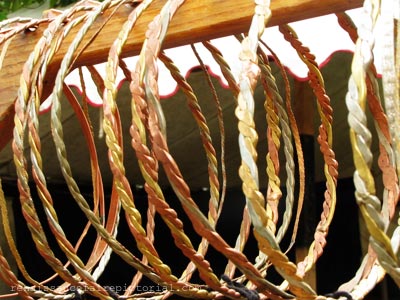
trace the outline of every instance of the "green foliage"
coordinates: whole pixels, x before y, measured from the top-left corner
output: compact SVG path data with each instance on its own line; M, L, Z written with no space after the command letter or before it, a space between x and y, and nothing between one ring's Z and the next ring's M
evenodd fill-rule
M6 19L7 17L7 13L4 11L0 10L0 21Z
M18 10L19 9L27 7L31 7L33 8L37 6L42 4L45 0L0 0L0 20L2 20L6 18L8 13L10 13Z
M0 0L0 21L6 19L8 14L12 12L14 12L22 8L34 8L44 3L45 0ZM72 3L77 2L77 0L50 0L49 5L50 8L61 7L66 6Z
M75 0L50 0L50 6L51 8L58 7L63 7L75 2L78 2Z

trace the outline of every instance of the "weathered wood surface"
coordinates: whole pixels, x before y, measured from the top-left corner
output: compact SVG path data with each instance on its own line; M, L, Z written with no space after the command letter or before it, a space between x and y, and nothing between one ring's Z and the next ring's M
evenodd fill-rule
M246 32L249 27L254 10L254 1L248 0L223 1L218 0L188 0L179 9L172 21L163 48L168 48L214 38ZM9 141L13 124L13 103L16 97L22 68L30 53L45 30L46 26L42 25L32 32L21 33L13 39L7 51L0 73L0 149ZM310 0L282 0L280 1L271 1L272 17L268 26L286 23L360 7L364 1L360 0L326 0L322 1ZM93 64L103 62L107 59L108 50L133 8L128 6L121 6L108 22L91 44L76 61L76 66ZM166 0L155 0L139 19L122 52L123 57L137 55L143 43L145 32L149 23L159 12ZM79 26L66 38L49 66L44 86L44 98L51 89L54 78L63 57ZM87 43L91 37L110 15L111 9L98 19L84 39L83 44Z

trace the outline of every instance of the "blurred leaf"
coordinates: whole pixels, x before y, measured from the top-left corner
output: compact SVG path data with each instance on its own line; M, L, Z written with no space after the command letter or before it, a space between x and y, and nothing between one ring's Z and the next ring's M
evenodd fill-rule
M0 21L5 20L7 17L7 13L4 11L0 11Z
M16 11L22 8L35 8L40 5L41 5L46 1L44 0L0 0L0 21L6 19L8 14ZM62 7L69 5L73 3L78 2L77 0L49 0L49 8Z

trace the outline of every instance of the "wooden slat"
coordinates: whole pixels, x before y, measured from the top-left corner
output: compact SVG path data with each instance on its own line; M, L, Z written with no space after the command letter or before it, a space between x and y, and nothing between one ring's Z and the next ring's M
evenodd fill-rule
M232 1L214 0L187 0L178 11L171 23L164 45L167 48L244 32L248 30L254 10L254 0L236 0ZM17 93L22 66L27 59L35 44L41 36L45 28L44 24L38 27L36 31L21 34L15 37L9 47L0 74L1 87L0 92L0 149L9 141L13 120L13 110L12 105ZM363 0L326 0L322 1L310 0L276 0L271 2L272 16L268 26L282 24L354 8L362 6ZM85 50L76 62L76 66L93 64L103 62L107 59L108 49L120 30L127 17L133 8L128 6L121 6L117 13L113 16L89 47ZM123 57L132 56L139 53L148 24L159 12L166 0L155 0L148 9L139 19L122 53ZM56 72L64 55L78 28L76 28L65 40L49 67L44 85L45 97L51 89ZM84 39L83 44L86 44L92 35L108 17L111 11L107 11L102 17L98 19Z

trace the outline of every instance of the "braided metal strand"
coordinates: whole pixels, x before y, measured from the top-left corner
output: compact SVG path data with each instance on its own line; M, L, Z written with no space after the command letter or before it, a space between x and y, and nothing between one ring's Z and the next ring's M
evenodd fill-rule
M349 80L349 91L346 96L346 103L349 109L349 115L348 120L351 128L350 133L356 170L354 174L354 180L356 188L356 199L366 224L368 230L372 235L371 244L376 252L383 267L389 272L393 273L391 266L397 265L397 259L389 239L385 233L384 225L378 212L380 209L380 202L375 195L375 190L374 181L370 169L371 162L370 143L370 133L366 125L366 119L364 111L365 107L366 91L366 74L372 62L372 50L374 46L374 40L372 33L379 11L379 3L376 1L366 1L363 6L365 17L361 26L358 31L359 35L356 45L356 50L352 66L352 74ZM393 278L397 282L397 275Z
M94 279L90 274L81 260L76 254L76 251L67 238L62 228L59 223L57 214L54 208L50 193L47 189L45 176L42 170L42 159L40 153L40 139L38 133L39 122L38 121L38 99L34 99L37 101L31 101L28 108L29 112L29 143L31 147L31 155L33 171L32 170L33 178L37 187L39 196L45 208L45 212L49 222L50 227L60 247L83 280L89 285L89 289L95 296L103 296L96 291L102 290L100 285L96 284Z
M97 157L95 144L93 136L93 130L89 115L85 83L81 67L79 70L79 75L81 82L83 93L83 97L82 109L78 101L70 89L64 86L64 93L74 110L81 124L82 129L88 144L89 153L92 155L91 161L93 192L94 206L93 211L97 214L97 206L100 205L99 212L98 212L104 226L106 218L104 203L104 197L103 184ZM112 251L111 247L102 239L98 234L93 249L86 266L87 270L92 270L97 263L99 264L93 272L92 276L96 281L104 271L110 259ZM118 231L120 208L118 200L118 196L115 189L114 183L112 187L110 208L108 214L106 229L116 238ZM104 90L104 84L100 75L92 65L87 67L96 86L98 92ZM89 227L91 224L89 220Z
M279 295L289 296L278 289L267 281L261 278L257 270L250 264L242 253L230 248L217 232L212 227L205 216L201 212L191 197L189 189L187 185L184 181L180 172L177 166L167 149L166 141L160 131L153 128L151 133L154 141L153 146L154 151L157 157L163 165L171 184L175 191L194 227L198 234L208 239L211 244L219 251L234 262L243 273L251 280L255 282L258 286L263 287ZM158 124L155 112L149 114L149 119L152 119L151 124Z
M160 188L158 187L157 180L158 175L154 171L158 171L157 165L155 164L156 160L148 160L147 158L151 158L151 154L145 146L145 140L144 127L140 115L143 114L146 105L143 99L146 86L142 87L145 82L146 77L142 70L147 70L152 66L148 63L144 66L146 46L142 50L135 73L132 74L132 84L131 88L134 99L133 103L137 103L138 107L133 109L132 113L135 117L136 130L131 130L133 146L141 152L137 151L137 155L140 154L139 161L142 171L145 175L146 183L146 190L149 195L149 200L153 201L157 200L158 204L156 206L158 210L161 210L161 215L165 217L168 206L165 201L159 201L163 199ZM196 253L187 239L179 239L183 242L176 243L178 247L182 249L183 253L189 257L196 265L199 269L202 278L215 289L225 294L227 293L234 297L239 297L238 293L221 286L217 277L212 272L207 261L204 260L202 254ZM145 43L145 46L152 42L148 36L159 33L156 28L164 14L171 17L176 10L180 3L171 1L164 7L159 16L154 19L153 23L149 25L149 30L147 34L148 39ZM176 216L170 214L174 212L169 208L170 221L166 222L175 238L179 237L178 233L182 232L182 225L175 222ZM148 164L140 164L145 157ZM162 20L168 22L167 18ZM141 140L141 144L136 143ZM149 170L145 170L146 166ZM139 86L134 85L139 83Z
M119 132L119 127L115 120L114 116L116 112L115 102L116 88L116 76L120 53L122 48L126 41L129 33L132 29L137 19L152 1L144 1L129 15L128 19L124 24L122 30L110 49L110 54L106 68L107 72L106 83L106 88L104 94L104 129L106 133L106 141L110 150L111 164L115 166L111 168L115 177L117 180L116 184L119 186L118 190L125 210L130 211L129 216L140 216L140 213L134 208L133 201L133 196L131 193L129 185L125 177L122 164L122 152L118 154L121 150L121 145L117 146L120 142L117 142L117 138L120 140L114 133ZM135 225L131 226L138 243L143 244L144 240L144 246L139 246L139 250L145 247L150 250L142 251L146 258L153 265L157 265L157 269L165 276L164 280L169 284L177 280L173 277L171 277L169 268L161 262L152 245L151 239L143 238L144 229L141 229L137 232L135 228L141 228L137 218L134 222L132 218L129 222ZM140 277L136 277L133 282L138 282ZM148 235L152 236L151 231ZM148 229L152 229L151 225Z
M8 213L7 206L4 195L2 191L1 184L0 180L0 206L5 236L10 250L17 264L18 268L23 276L29 283L42 289L49 292L49 289L39 282L32 278L26 269L16 245L11 229L10 222L8 217Z
M99 285L94 284L94 280L90 275L83 264L83 263L76 254L76 251L69 242L65 236L58 222L57 215L52 205L51 197L47 189L44 175L42 171L40 152L40 143L37 131L38 125L37 114L39 98L34 101L31 101L31 105L29 111L30 122L29 127L29 137L31 148L31 155L33 163L33 176L38 188L39 196L47 209L45 210L48 217L49 223L58 243L66 254L70 261L75 267L81 275L88 283L93 291L94 294L97 294L97 290L103 289ZM54 49L60 44L58 39L52 44L56 46L52 48L51 47L50 56L43 56L49 60L55 51ZM68 32L75 22L70 22L64 32ZM43 77L46 70L46 64L41 70ZM95 247L92 254L98 254ZM90 260L92 260L93 255L91 255ZM37 85L42 86L39 82ZM92 170L93 168L93 160L92 162ZM88 266L88 270L92 267Z
M64 93L73 108L82 128L82 130L86 139L91 159L90 158L92 172L93 190L93 198L95 199L95 203L93 211L94 214L99 214L100 218L104 219L103 224L104 227L105 220L104 203L104 196L103 185L94 141L90 123L74 95L71 90L64 86ZM104 240L98 234L92 252L86 264L86 270L91 271L98 262L97 268L93 272L92 276L95 282L102 273L109 260L112 250ZM109 232L112 232L115 238L117 234L117 229L119 222L119 207L117 203L117 198L116 193L113 188L111 195L111 200L109 213L107 221L106 228ZM96 202L100 202L100 212L97 212L97 207ZM92 224L88 221L90 226ZM101 198L98 200L95 198ZM114 210L113 207L117 207Z
M259 228L267 228L272 235L275 231L275 225L272 219L272 209L267 205L267 213L264 209L264 200L262 195L259 191L258 176L257 167L255 161L257 157L257 153L255 147L258 137L254 127L254 122L253 118L254 110L253 90L259 73L259 69L256 63L257 59L256 51L258 44L258 39L262 32L260 23L265 24L270 14L269 5L269 1L265 1L256 6L256 12L252 22L249 34L242 42L242 50L240 57L242 64L242 69L239 81L240 91L238 95L238 103L235 112L238 119L239 135L239 144L242 161L239 171L240 176L243 182L243 189L253 225L254 225L256 230L262 230Z
M133 92L132 111L133 117L130 131L132 138L132 147L135 149L141 171L146 181L145 188L148 195L149 202L154 205L166 224L170 229L176 245L182 252L186 256L191 259L192 263L198 268L201 278L211 287L218 288L219 282L217 277L213 274L209 264L204 258L202 252L198 253L194 250L190 240L183 231L183 224L179 219L176 213L168 204L165 200L161 189L157 182L158 180L158 165L153 153L148 148L145 143L145 127L141 119L140 114L143 110L140 103L143 102L143 95L139 95L137 86L132 86ZM205 295L205 291L200 291L193 287L187 291L188 295ZM132 74L133 83L139 82L136 80L136 75ZM180 277L186 280L191 277L186 275Z
M110 52L114 57L110 57L108 68L109 72L108 73L108 79L107 84L109 91L110 92L105 94L109 96L105 99L112 102L114 98L110 95L115 95L115 74L115 68L116 64L112 65L112 63L111 59L115 60L116 62L115 56L118 55L118 47L120 47L122 43L120 42L123 38L124 34L120 34L121 40L114 43L113 47ZM165 206L165 204L160 203L159 199L156 206L158 210L162 212L163 211L162 215L166 215L165 214L166 209L161 207ZM171 221L167 221L167 224L171 224L169 226L173 228L172 230L178 231L176 225L172 226L173 223L177 224L175 220L175 218L168 218L172 220ZM187 237L181 238L183 237L177 239L182 241L182 240L187 242L188 241ZM127 32L128 24L127 22L124 29L126 33ZM173 284L172 288L178 288L180 287L175 284ZM133 138L133 141L138 141L141 139L135 138ZM181 224L180 220L178 224L178 228L182 227L181 226ZM171 211L167 214L171 216ZM148 197L150 198L150 200L155 198L152 197ZM160 191L160 188L155 189L159 191ZM149 178L146 175L145 178ZM154 184L150 185L154 187ZM152 194L148 192L150 196ZM151 205L155 205L152 202ZM167 210L171 210L168 208L167 206ZM177 236L177 235L173 233L173 235ZM114 72L112 71L113 69L114 67ZM134 129L131 129L131 133L132 131ZM137 147L136 145L135 148Z
M52 95L53 103L51 113L51 121L53 136L58 149L57 154L59 160L62 167L62 171L72 195L100 235L106 240L116 253L117 253L129 264L135 267L157 283L164 284L164 282L160 280L158 276L153 273L151 269L144 265L134 256L128 251L112 236L108 232L102 225L98 218L90 209L87 203L79 191L79 189L74 179L72 178L71 171L66 155L65 145L62 138L62 128L60 120L61 116L61 112L59 100L63 83L62 82L66 75L75 50L85 34L97 16L101 14L103 10L111 5L116 5L117 3L110 1L102 3L93 13L89 15L88 20L78 33L68 50L61 64L60 70L57 76L55 86Z
M266 112L267 130L267 134L268 152L266 156L267 169L266 170L268 177L268 184L266 196L266 204L271 211L271 216L273 224L277 224L279 215L278 210L278 205L282 194L280 188L280 182L279 173L280 169L279 156L278 152L280 147L281 130L279 126L279 122L278 109L273 98L275 96L273 91L269 88L268 77L268 67L263 61L267 58L260 54L258 63L261 70L261 80L265 93L264 107ZM264 268L264 275L268 266L267 262L268 258L261 250L255 260L256 262L255 266L259 269ZM272 234L275 234L276 230L274 226ZM293 190L290 186L289 190L293 191Z
M384 201L382 207L382 212L386 219L389 220L393 218L398 199L398 181L396 173L395 158L393 151L391 133L390 133L388 117L384 112L381 104L381 100L379 94L378 76L372 61L367 76L366 80L367 84L367 96L369 108L373 116L380 144L380 152L383 157L382 160L378 160L381 169L384 175L383 178L385 189L388 191L384 193ZM349 16L344 13L337 14L339 24L347 31L353 42L356 42L358 38L357 29Z
M399 5L398 1L386 0L381 0L380 18L382 21L383 33L382 37L383 41L382 49L383 53L382 62L382 81L384 100L387 117L389 121L389 126L392 138L392 143L394 148L394 152L396 160L397 174L398 178L400 175L400 86L398 78L396 74L395 47L395 19L394 12L396 12L396 4L398 13Z
M304 200L305 186L305 177L304 156L301 143L299 129L298 130L296 119L292 109L291 98L290 84L288 76L285 68L278 57L276 53L261 40L260 39L260 43L266 47L272 55L275 62L281 71L282 76L285 84L286 105L286 109L296 150L299 176L298 199L297 212L290 244L287 251L290 249L295 242L299 222Z
M3 33L3 31L8 31L9 29L9 27L14 27L16 23L17 24L20 24L27 23L32 21L32 18L26 17L13 17L15 18L11 18L3 20L0 23L0 33Z
M298 264L298 272L302 277L310 269L321 255L326 244L326 236L333 217L336 204L336 188L338 173L338 164L335 158L335 154L332 149L332 109L330 105L330 99L326 93L322 76L315 61L315 57L310 53L309 49L302 45L294 31L287 25L283 25L279 27L284 36L298 52L299 56L307 66L309 70L310 84L317 99L318 109L321 119L321 123L319 130L318 142L324 159L324 171L327 182L326 183L325 200L323 206L323 210L320 221L316 229L314 242L310 245L308 254L304 260Z
M236 98L239 92L239 87L237 82L234 76L231 71L229 64L225 61L221 52L210 42L203 42L203 45L209 50L213 57L220 67L224 77L227 81L230 88ZM243 211L243 215L238 236L235 243L235 249L236 249L242 252L249 236L251 222L248 211L247 206L245 206ZM224 273L229 277L233 279L236 268L235 264L229 260ZM222 208L222 203L219 207Z
M175 276L171 274L170 268L162 262L156 250L150 240L146 237L146 233L144 229L141 225L141 217L140 213L135 207L133 199L133 195L128 181L125 175L125 170L123 164L122 139L120 125L116 122L115 115L117 110L114 98L115 90L110 83L113 79L112 73L118 64L112 62L110 58L108 65L109 80L106 85L107 89L105 92L106 97L103 105L104 117L103 127L106 134L106 142L109 149L109 159L114 178L116 182L117 188L123 208L127 213L129 226L137 242L139 250L146 256L150 263L160 275L160 276L167 284L171 284L173 287L180 288L185 286L180 284ZM112 51L118 50L118 42L117 40L115 47Z
M242 161L239 172L243 182L243 188L249 208L250 214L254 228L254 233L259 245L259 249L267 255L275 266L278 272L290 282L292 291L300 298L314 298L315 292L296 275L296 268L280 250L278 245L274 237L274 224L272 220L272 215L271 210L267 205L267 210L264 209L263 197L258 190L258 176L255 161L257 154L255 150L255 145L257 141L257 134L254 128L254 119L253 121L254 107L253 90L260 71L257 65L257 54L258 40L263 31L270 14L269 5L269 1L265 1L261 3L257 2L256 14L251 25L248 37L243 40L242 45L242 51L240 55L242 62L242 71L239 80L240 90L236 112L239 122L239 143Z
M27 20L21 24L22 23L18 22L12 27L1 30L0 31L0 45L8 41L18 34L22 32L24 32L30 29L35 28L40 25L44 23L50 23L52 20L45 18L43 19L31 19ZM11 19L9 24L13 23Z
M209 50L214 59L218 64L224 77L227 81L230 88L234 94L236 98L239 91L239 88L236 80L234 76L231 71L231 69L229 65L224 59L222 54L217 47L216 47L209 41L203 42L203 44L207 50Z
M400 16L395 17L395 33L396 33L394 37L395 39L395 56L396 72L397 84L397 88L400 94L400 91L400 44ZM400 10L400 8L398 4L397 3L397 7L395 6L396 11L399 12Z
M146 230L149 240L153 241L154 237L155 219L154 219L156 211L156 207L152 203L148 203L147 220L147 225ZM132 295L137 286L140 282L143 276L142 272L137 272L133 278L130 284L126 289L124 296L128 297ZM122 71L126 79L130 82L132 81L131 73L129 69L124 60L118 58L118 64ZM149 263L145 255L142 258L142 263L146 265ZM110 59L117 59L111 55ZM116 81L116 73L112 75L115 76ZM123 42L124 38L120 41ZM106 79L107 81L107 76Z
M274 133L268 147L270 155L267 156L267 162L269 162L268 171L272 192L267 199L268 200L273 203L278 202L281 195L279 175L279 163L278 150L280 146L279 140L281 132L284 143L284 153L286 160L285 167L287 175L286 186L287 191L286 202L286 207L281 226L276 235L276 241L279 243L283 238L288 228L291 221L294 199L294 190L295 182L294 173L295 171L292 136L292 132L288 115L286 111L284 102L280 94L266 56L263 54L263 59L259 61L263 80L265 80L265 86L267 93L271 93L271 100L274 102L273 105L276 109L276 113L270 109L267 102L267 117L272 118L271 123L271 129ZM281 125L282 131L276 128L278 120ZM262 52L260 48L258 52ZM277 219L273 221L276 223Z
M17 291L20 296L24 299L28 300L32 300L28 293L24 290L24 285L18 281L16 274L11 270L11 268L3 254L1 247L0 248L0 279L10 287ZM5 231L7 233L9 227L6 227L6 223L9 223L6 202L1 182L0 179L0 204L1 202L0 209L1 213L2 221L4 225ZM6 235L9 236L9 234Z
M266 117L268 126L267 132L268 146L268 152L266 158L267 163L267 167L266 171L268 175L268 186L266 198L267 202L270 206L273 212L273 222L276 224L278 221L278 207L279 201L282 196L282 193L280 187L281 182L280 181L279 174L280 168L279 157L280 139L282 134L281 130L279 126L279 117L277 113L277 109L271 97L266 93L266 98L264 106L267 113ZM265 85L264 89L268 91L268 84L265 78L262 83Z
M39 69L31 67L38 63L39 59L43 59L47 55L39 55L46 50L46 40L52 37L62 25L67 17L74 13L74 10L68 11L61 15L52 22L46 30L45 35L41 38L25 64L23 76L21 76L21 86L18 93L18 98L15 104L15 109L16 113L14 119L15 123L13 144L14 158L18 176L18 183L20 191L20 197L23 213L26 219L39 253L45 258L47 263L65 280L75 284L79 284L76 280L54 255L49 246L31 198L28 183L28 175L26 169L26 162L23 156L24 134L24 130L27 119L25 113L27 109L26 103L30 97L29 82L31 77L35 78Z
M383 236L388 239L390 238L386 233L390 222L394 216L395 212L395 208L398 202L399 189L395 162L387 120L379 101L378 95L379 89L375 75L373 78L367 81L368 87L368 103L375 120L376 128L379 139L380 154L378 160L379 167L382 171L382 177L384 188L382 206L381 212L376 220L377 223L382 223ZM399 262L387 257L387 254L381 254L381 252L387 252L387 249L381 249L379 254L377 251L378 257L382 265L399 286L400 280L400 273L398 269ZM398 225L392 236L391 241L391 247L394 253L398 253L398 241L399 237L398 233L399 227ZM376 252L377 247L381 248L381 245L376 246L371 242L372 247ZM369 81L373 82L374 86L370 87ZM371 78L370 71L367 78ZM376 93L369 92L372 90L376 92ZM386 259L383 260L381 256Z
M42 159L40 153L40 140L37 131L38 126L37 115L37 105L36 108L30 108L29 139L31 147L31 155L33 163L33 177L37 187L39 196L46 209L45 210L51 229L60 247L66 255L69 261L77 271L80 276L89 286L89 290L95 295L99 297L103 297L96 291L103 290L101 286L95 283L95 279L90 275L89 270L85 266L81 259L76 255L76 251L68 240L59 223L57 215L52 202L51 196L47 188L44 174L42 170Z
M398 82L396 82L396 66L394 54L395 51L394 46L395 41L393 12L396 4L398 9L400 4L393 1L381 1L380 18L383 19L384 29L383 62L382 81L388 121L384 118L376 120L381 121L377 131L381 146L381 154L378 163L383 172L384 188L385 186L384 197L382 207L382 216L378 218L371 214L376 223L383 222L382 233L378 234L384 236L377 238L380 240L385 238L389 238L386 233L390 220L393 216L398 199L398 178L395 171L395 162L397 166L397 175L399 175L399 162L398 158L399 142L399 134L398 130L400 126L398 118L399 112L399 95ZM394 232L391 241L391 249L387 245L383 246L381 241L377 243L373 243L372 246L377 253L381 264L392 277L396 283L400 286L400 273L398 269L399 264L398 259L389 257L392 249L394 254L398 252L398 243L399 237L397 228ZM379 91L375 77L368 71L368 79L374 83L375 95ZM381 131L381 129L386 130L385 139ZM369 103L371 108L371 97L368 97ZM391 135L389 134L387 126L389 127ZM373 239L377 239L374 234ZM380 105L377 109L381 110Z
M151 269L143 264L130 252L119 242L116 239L102 224L99 218L90 208L86 201L80 193L76 183L73 179L71 175L66 173L67 174L66 179L69 184L70 190L77 203L86 216L91 222L103 239L107 241L108 245L112 248L114 252L120 256L123 260L159 284L162 284L163 282L159 277L155 275ZM61 161L61 166L66 170L70 172L70 168L67 160L65 159ZM55 122L55 126L59 126L60 120L52 120ZM63 147L65 148L65 144Z
M147 37L142 50L148 55L143 58L142 66L146 61L146 69L143 68L144 80L149 107L149 111L150 133L153 139L153 146L154 152L157 158L163 165L166 173L174 190L182 204L185 211L192 222L196 232L202 236L207 238L214 247L228 258L234 261L246 276L260 286L280 295L288 295L281 291L264 279L260 277L260 275L253 265L249 263L243 254L229 247L219 234L218 235L198 208L190 196L190 192L187 185L184 181L177 165L169 153L165 138L165 134L159 130L165 128L165 123L163 119L162 111L159 106L156 80L157 76L157 70L155 60L155 56L159 53L160 43L163 39L166 31L166 27L161 27L166 25L177 6L172 7L172 3L168 2L167 5L171 3L171 9L168 8L168 14L165 14L164 19L156 18L154 23L149 26L154 30L147 33Z
M379 95L379 87L376 75L371 72L368 72L367 84L368 96L367 94L368 105L373 117L374 117L375 126L379 140L380 154L378 160L378 164L382 172L382 178L384 186L382 209L381 211L382 219L385 223L384 228L387 229L391 220L392 220L395 214L395 209L398 202L398 195L399 191L398 180L396 172L395 157L392 146L388 120L386 114L384 113Z
M370 245L368 251L354 278L347 282L341 285L339 289L350 291L359 298L363 298L376 284L382 280L385 275L384 269L379 265L376 254ZM381 147L383 146L387 153L391 153L390 136L387 126L385 124L386 116L378 116L377 109L371 108L374 106L380 106L379 101L379 96L376 75L372 63L370 67L371 70L367 79L368 103L373 114L377 124L376 126L379 138L381 142ZM352 40L355 44L358 38L357 28L350 17L345 13L338 13L337 15L339 24L349 35ZM384 172L389 172L390 168L383 168ZM388 194L387 200L390 202L390 198Z
M185 94L188 102L188 106L199 129L200 135L204 150L206 154L208 165L208 171L210 188L209 215L208 217L211 224L215 226L221 210L219 207L220 193L219 195L220 185L218 178L218 162L216 156L216 152L212 142L211 134L205 117L198 102L198 100L190 86L181 74L176 66L174 66L172 61L166 57L165 53L161 53L159 56L160 60L164 63L169 70L172 76L178 84L181 89ZM196 51L193 45L192 46L193 51L196 52Z
M178 69L170 58L169 58L162 52L159 56L160 59L170 71L172 76L178 84L179 87L187 97L189 107L192 112L194 118L199 126L204 149L206 150L209 167L209 177L211 197L209 212L209 221L215 226L220 215L221 209L219 200L220 200L219 190L220 188L218 179L217 168L218 170L217 161L215 154L215 150L212 144L210 132L208 126L207 126L205 117L201 111L197 98L191 87L185 79L180 73ZM206 254L208 247L208 241L203 238L198 248L198 253L203 256ZM195 263L191 262L182 275L181 278L189 279L194 270ZM215 275L202 275L207 278L211 278Z

